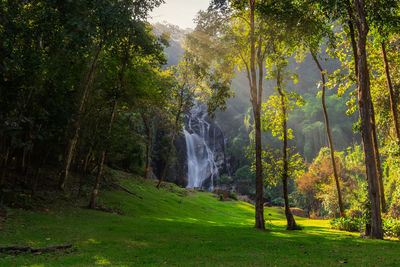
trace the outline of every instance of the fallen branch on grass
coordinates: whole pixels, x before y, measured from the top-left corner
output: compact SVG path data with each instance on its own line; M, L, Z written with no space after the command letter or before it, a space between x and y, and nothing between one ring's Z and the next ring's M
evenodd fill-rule
M143 199L143 197L139 196L133 192L126 188L116 183L113 183L113 186L117 187L117 188L122 190L123 191L136 197L140 199Z
M72 244L62 244L64 245L49 246L40 248L36 248L28 246L20 246L16 245L12 246L6 246L0 247L0 250L1 252L6 251L10 251L29 252L33 253L42 252L52 252L58 250L68 249L72 247Z

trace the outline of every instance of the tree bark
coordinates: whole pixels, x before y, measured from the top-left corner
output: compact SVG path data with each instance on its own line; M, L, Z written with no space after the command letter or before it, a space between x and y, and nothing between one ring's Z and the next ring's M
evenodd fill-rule
M94 187L91 196L89 204L89 208L93 209L96 207L97 199L100 183L101 178L104 166L105 157L106 153L106 149L103 149L101 153L99 165ZM117 98L115 95L115 97L111 114L108 126L108 136L110 136L115 115L117 106Z
M6 146L6 150L5 152L0 175L0 187L5 181L6 173L7 173L9 157L10 153L10 145L8 145Z
M341 191L339 180L334 153L335 152L332 139L330 128L329 120L326 107L325 100L326 81L325 76L326 75L319 62L315 54L310 50L310 52L321 74L322 85L322 89L321 91L322 93L321 98L323 110L326 129L328 140L330 151L331 160L332 164L334 177L336 185L338 197L339 208L341 217L345 217L345 213L344 208Z
M289 171L287 149L288 140L287 135L287 121L286 110L285 95L281 88L281 79L279 67L277 65L277 89L280 96L281 103L282 119L283 142L282 151L283 168L282 171L282 181L284 201L285 214L287 221L287 230L294 230L298 229L295 220L291 211L289 202L288 193L288 180L289 176L288 173Z
M168 169L169 163L169 159L174 145L174 141L176 136L177 130L177 128L179 124L181 113L181 111L180 111L179 111L175 119L169 146L167 153L167 155L163 168L157 187L159 189L162 183L165 178ZM180 105L180 110L182 109L182 101ZM181 102L183 97L181 94Z
M101 44L97 49L93 59L85 85L83 91L79 104L77 112L75 121L72 127L73 131L73 135L68 144L65 158L64 162L64 166L59 178L59 189L64 191L66 181L67 181L72 160L77 142L78 142L79 134L81 126L82 113L83 113L86 101L89 95L90 90L94 77L94 75L99 55L103 46Z
M144 112L140 112L145 128L146 136L146 153L144 178L147 179L149 178L149 174L151 163L151 130L149 122Z
M364 11L364 0L354 0L357 16L356 23L358 30L358 47L357 51L358 59L358 73L357 77L358 91L358 97L359 111L361 120L363 145L367 176L369 197L371 204L371 237L377 239L383 239L382 221L380 211L380 202L379 191L378 172L375 155L374 142L374 124L373 116L374 112L370 92L370 81L367 60L366 47L367 35L369 30Z
M119 74L119 81L117 86L115 92L114 100L107 131L108 136L110 137L112 131L112 127L117 107L119 94L120 94L123 84L123 80L127 67L129 59L129 52L131 43L130 38L125 48L125 54L122 60L122 66L121 70ZM100 161L94 187L92 192L91 197L89 204L89 208L93 209L96 207L97 199L100 183L101 178L104 166L105 157L106 153L106 148L103 148L101 154Z
M173 144L174 137L173 137L167 152L167 156L165 161L164 164L160 178L158 183L157 184L157 189L160 189L161 185L164 180L165 179L169 164L169 157L171 153Z
M390 105L392 113L393 127L394 125L395 134L398 141L399 143L400 137L400 133L398 121L397 103L391 79L390 72L389 64L388 63L386 50L384 41L382 41L381 44L382 56L384 63L385 72L387 84L388 92L389 90Z
M379 191L381 192L380 196L382 211L386 210L385 198L384 194L383 179L383 175L381 165L378 145L375 126L375 116L373 112L372 116L373 140L374 154L376 167L378 175L379 187ZM352 46L353 54L354 58L355 72L356 77L358 77L359 68L358 67L358 51L357 44L355 36L354 24L356 20L353 13L353 9L349 0L347 9L348 13L348 22L350 38ZM356 79L357 85L359 80ZM372 106L372 99L371 104ZM373 110L373 105L372 108Z
M37 248L26 246L16 246L18 245L12 246L8 246L0 247L0 252L9 251L29 252L35 253L40 252L52 252L57 250L68 249L72 247L72 244L66 244L62 245L50 246L47 247Z
M262 87L260 88L257 87L256 58L255 37L255 0L249 0L250 16L250 32L251 36L250 51L250 72L251 76L250 89L251 99L253 110L255 125L255 146L256 168L256 189L255 210L255 227L258 229L265 230L264 211L264 206L263 185L261 153L262 152L261 129L261 118L260 114L261 98Z

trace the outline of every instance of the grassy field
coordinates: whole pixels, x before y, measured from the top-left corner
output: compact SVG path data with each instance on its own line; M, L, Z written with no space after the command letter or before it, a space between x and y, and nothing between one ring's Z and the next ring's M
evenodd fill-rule
M32 211L20 210L9 210L7 219L0 224L0 246L17 244L38 247L68 243L74 244L71 250L39 254L25 253L13 255L4 254L0 256L0 266L7 266L143 266L278 266L337 266L341 265L356 266L400 266L400 243L396 241L379 241L359 238L359 234L330 230L327 221L296 218L297 222L305 229L301 231L285 231L285 217L280 208L269 208L265 210L267 227L271 230L265 232L254 230L254 209L252 205L236 201L218 201L215 195L209 193L189 191L167 183L161 191L156 189L153 181L147 181L119 172L114 172L114 176L119 179L118 183L132 191L135 195L116 189L105 192L101 195L101 205L124 214L120 215L80 208L66 203L61 207L55 204L46 209Z

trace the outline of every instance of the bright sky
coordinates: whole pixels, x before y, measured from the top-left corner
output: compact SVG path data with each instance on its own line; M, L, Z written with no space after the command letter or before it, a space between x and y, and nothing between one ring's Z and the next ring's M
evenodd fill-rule
M166 3L157 8L150 14L152 18L150 20L151 23L161 22L165 21L171 24L178 25L181 29L192 28L192 30L195 26L193 20L199 10L204 10L208 7L210 0L165 0Z

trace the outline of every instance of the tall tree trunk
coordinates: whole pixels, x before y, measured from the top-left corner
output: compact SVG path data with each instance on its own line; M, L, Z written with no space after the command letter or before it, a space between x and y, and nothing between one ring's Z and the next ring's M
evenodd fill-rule
M10 146L12 145L6 145L6 149L3 160L2 165L0 176L0 187L5 181L6 173L7 173L9 157L10 153Z
M89 208L93 209L96 207L97 199L99 188L101 178L104 166L105 157L106 153L106 149L104 148L101 153L98 170L95 181L95 183L91 196L89 204ZM117 105L117 96L115 96L115 97L111 114L108 126L108 131L107 129L108 136L110 136L112 128L112 126L115 116Z
M378 145L375 126L375 116L373 112L372 117L372 124L373 132L372 130L373 137L373 141L374 155L378 178L381 204L382 211L386 210L385 198L384 194L383 179L383 175L381 165ZM358 51L357 44L355 36L354 24L356 20L353 13L353 8L350 2L351 1L347 1L348 7L347 6L348 17L348 21L349 31L352 48L354 58L355 72L357 78L358 76L359 69L358 66ZM358 80L356 80L356 81L358 85ZM373 105L372 108L373 110Z
M257 87L256 59L255 36L255 0L249 0L250 16L250 27L251 41L250 48L251 52L250 59L250 70L251 76L250 91L254 117L255 125L255 146L256 168L256 189L255 210L255 227L258 229L265 230L264 212L264 208L263 183L261 154L262 150L261 133L261 118L260 114L261 98L259 98L262 88Z
M77 112L75 121L72 127L73 131L73 137L69 140L64 162L64 166L59 178L59 189L64 191L66 181L67 181L72 160L77 142L78 142L79 134L81 126L82 113L83 113L86 101L89 95L90 88L94 78L94 75L99 55L102 49L102 45L100 45L95 53L84 88L82 94L79 104Z
M157 187L158 190L160 188L162 183L164 180L165 179L169 164L170 155L172 151L172 148L174 144L175 135L174 133L171 139L167 153L166 159L164 163L164 164L159 181L156 187Z
M378 173L374 148L374 129L373 125L374 121L372 117L374 113L370 91L370 81L367 60L366 47L367 35L369 30L364 11L364 0L354 0L357 17L356 22L358 30L358 74L357 78L358 88L358 97L359 111L361 120L362 132L362 136L364 149L369 196L371 204L371 237L377 239L383 239L382 220L381 221L380 205Z
M145 163L145 167L144 178L147 179L149 178L149 174L151 163L151 130L149 122L144 112L140 112L143 122L145 126L146 138L146 150Z
M131 45L130 35L128 41L126 44L124 57L122 59L122 66L121 70L119 74L119 79L117 87L115 93L113 105L108 126L107 135L110 137L112 131L112 127L117 107L119 95L122 89L124 76L128 65L129 57L129 53ZM100 161L94 187L92 192L91 197L89 204L89 208L94 209L96 206L99 187L102 174L103 171L106 152L106 148L103 148L101 154Z
M334 153L335 151L333 145L332 136L331 136L329 120L326 107L325 100L325 95L326 83L325 76L326 74L322 68L315 54L310 50L310 52L321 74L322 86L322 94L321 98L324 116L328 140L330 151L331 160L332 164L334 177L336 185L338 197L339 208L341 217L345 217L344 207L343 204L341 190L339 180Z
M390 70L387 58L387 55L384 41L382 41L381 44L382 56L384 64L387 86L389 93L390 104L392 115L393 124L397 141L398 143L400 140L400 133L398 121L397 103L393 88L390 74ZM384 188L382 171L380 174L379 180L380 190L381 206L382 212L386 212L386 205ZM379 166L380 164L380 158L376 158L378 159ZM375 150L378 150L377 146Z
M31 192L31 196L32 196L36 193L39 179L40 172L44 165L45 165L51 150L51 146L50 148L49 146L44 156L42 157L40 162L36 170L32 180Z
M382 56L384 63L388 92L389 90L390 105L392 113L393 127L394 125L395 135L399 142L400 139L400 133L398 121L397 103L393 88L390 74L390 70L387 58L387 55L384 41L382 41L381 44Z
M180 115L181 113L179 112L176 117L172 132L172 135L170 141L169 147L167 153L167 155L163 168L157 187L159 189L163 181L164 180L168 169L170 156L173 148L177 130L177 128L179 124L180 119ZM182 107L183 106L179 107L182 108Z
M284 201L285 214L287 221L287 230L294 230L298 229L294 218L290 208L289 200L288 195L288 179L289 165L287 151L288 138L287 137L287 122L286 109L285 96L281 88L281 80L279 67L278 66L277 75L277 90L280 95L282 115L282 125L283 137L282 156L283 164L282 181Z

